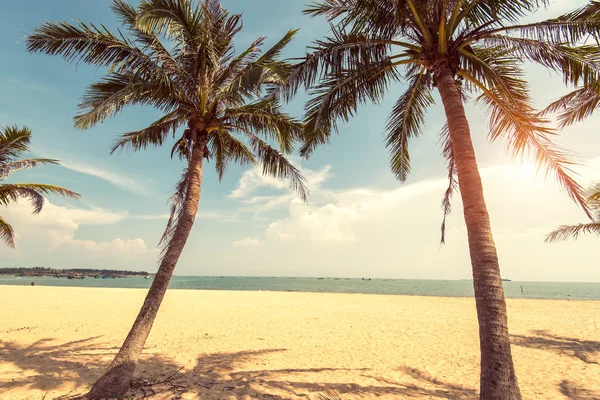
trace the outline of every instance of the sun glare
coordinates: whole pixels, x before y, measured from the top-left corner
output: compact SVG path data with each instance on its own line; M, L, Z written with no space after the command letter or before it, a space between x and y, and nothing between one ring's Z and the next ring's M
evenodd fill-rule
M519 170L519 176L529 179L533 179L536 177L537 173L537 168L535 164L529 162L525 162L520 165Z

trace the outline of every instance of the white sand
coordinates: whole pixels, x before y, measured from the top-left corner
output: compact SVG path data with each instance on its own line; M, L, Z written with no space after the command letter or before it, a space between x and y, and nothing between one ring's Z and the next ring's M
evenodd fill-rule
M181 391L184 399L314 399L327 387L334 389L345 399L469 399L478 397L478 336L474 301L470 299L367 295L171 290L167 294L137 371L139 388L131 393L134 397L157 392L152 399L169 399ZM0 286L0 399L50 399L67 394L81 393L102 373L126 335L145 296L146 290L51 287ZM513 342L513 354L524 399L600 399L600 301L509 300L509 321ZM163 384L147 385L168 378L182 366L180 371Z

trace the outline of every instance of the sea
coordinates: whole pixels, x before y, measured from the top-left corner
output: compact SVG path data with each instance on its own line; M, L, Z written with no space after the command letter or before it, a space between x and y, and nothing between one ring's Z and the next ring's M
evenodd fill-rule
M371 294L454 297L473 297L473 283L469 280L422 280L400 279L319 278L282 277L174 276L169 285L169 289L211 290L266 291ZM503 281L506 298L537 299L588 300L600 300L600 282L583 283L561 282ZM111 288L149 288L153 278L133 277L106 279L87 277L82 280L72 280L48 276L42 277L22 277L3 275L0 279L0 285L30 285L32 281L39 286L102 287Z

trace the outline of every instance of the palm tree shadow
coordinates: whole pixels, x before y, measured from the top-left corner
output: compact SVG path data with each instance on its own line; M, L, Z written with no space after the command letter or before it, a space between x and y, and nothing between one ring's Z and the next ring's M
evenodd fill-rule
M402 367L397 369L418 382L414 384L406 384L368 375L367 368L352 369L323 367L315 368L238 370L252 362L256 365L263 365L260 356L270 353L285 351L284 349L267 349L263 350L231 353L217 353L201 356L197 360L196 366L188 372L180 372L173 380L175 388L184 388L197 394L198 398L242 398L246 396L253 398L266 398L277 400L296 398L316 399L319 394L336 393L343 399L345 394L363 397L392 396L396 398L410 398L418 396L429 398L460 400L477 398L477 390L442 381L414 368ZM333 371L363 372L362 377L375 380L377 384L363 385L351 382L323 382L322 373ZM132 398L141 398L143 393L139 392ZM169 390L168 387L158 388L159 391Z
M60 344L54 339L49 338L41 339L31 344L24 344L8 341L0 341L0 363L14 366L15 371L4 376L0 381L0 392L16 389L29 391L38 390L44 392L50 392L58 389L69 383L78 388L90 386L106 367L106 363L111 359L118 347L99 341L101 336L97 336ZM166 358L158 355L146 355L140 362L138 370L160 375L166 370L176 369L176 365L171 362Z
M559 386L560 391L565 397L571 400L595 400L600 399L600 392L593 392L589 390L583 388L577 387L572 381L562 380Z
M517 335L511 335L511 342L513 345L543 350L552 351L560 354L564 354L575 357L588 364L599 364L598 359L600 356L600 341L585 340L569 337L558 336L544 330L535 330L533 336Z
M402 367L397 369L415 383L407 384L368 375L368 368L349 369L325 367L305 368L268 369L268 360L263 357L273 353L283 352L287 349L263 349L224 353L215 353L199 355L193 368L184 368L167 357L159 355L143 355L138 365L136 377L126 399L162 398L190 392L201 398L240 398L244 397L279 400L295 398L315 399L318 394L334 391L343 396L348 393L357 396L392 396L396 398L408 398L420 396L427 398L468 399L476 397L476 390L444 382L414 368ZM12 379L1 379L0 391L16 389L23 391L38 390L45 393L55 391L61 395L73 387L73 391L58 398L67 399L79 398L102 373L118 348L101 341L99 336L61 344L52 339L43 339L30 344L0 341L0 362L12 364L19 370ZM374 382L371 384L359 384L349 381L323 382L323 373L342 371L341 377L353 372Z

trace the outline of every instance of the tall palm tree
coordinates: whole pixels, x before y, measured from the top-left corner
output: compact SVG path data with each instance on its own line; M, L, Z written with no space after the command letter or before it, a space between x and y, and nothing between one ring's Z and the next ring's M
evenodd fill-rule
M66 197L79 198L79 194L57 186L35 183L3 183L12 174L21 170L34 168L47 164L58 164L57 160L50 159L32 158L25 159L21 158L22 154L28 152L31 139L31 132L27 127L19 128L15 126L0 127L0 205L5 206L20 199L29 199L32 205L34 214L38 214L44 207L44 194L57 194ZM0 238L11 248L15 247L13 227L0 216Z
M505 138L512 156L528 152L533 155L539 167L554 173L569 195L589 213L581 188L569 174L572 162L568 153L554 145L551 140L554 133L534 108L522 67L524 60L537 63L562 74L565 82L571 84L597 79L600 71L600 54L597 46L578 44L586 35L599 32L600 24L597 19L583 21L565 16L547 21L519 24L521 18L549 2L545 0L322 0L310 4L305 13L315 16L325 16L331 24L332 35L314 43L306 57L299 61L285 91L289 97L302 87L313 93L306 106L305 124L306 130L301 154L307 158L320 145L328 142L332 133L337 131L337 120L349 121L361 103L381 101L390 83L404 79L409 87L398 98L387 122L386 142L391 154L391 170L403 182L410 171L409 141L422 133L426 110L434 104L433 89L440 94L447 121L442 134L444 141L443 154L448 161L449 186L443 201L444 218L450 210L451 197L456 188L460 188L468 236L479 325L481 355L480 394L482 399L512 400L521 398L512 360L507 321L507 314L497 254L464 105L471 94L490 111L490 140Z
M178 260L191 230L199 204L204 159L214 159L217 174L220 179L230 163L262 164L264 174L291 179L292 186L304 200L307 194L304 181L299 171L283 156L293 150L293 143L302 134L302 124L284 113L274 88L285 82L291 70L290 64L280 60L280 54L296 32L291 30L269 50L261 51L264 38L259 38L241 53L235 54L234 37L242 28L241 15L231 15L222 8L218 0L142 0L136 8L121 0L114 0L111 7L125 28L114 33L92 24L45 23L26 38L29 51L62 56L69 61L80 61L88 64L111 68L106 76L89 87L80 106L82 112L74 118L75 127L87 129L120 112L124 107L132 105L149 105L163 112L163 116L146 128L122 135L112 149L142 150L149 146L161 146L184 125L170 153L185 161L186 167L172 199L171 216L161 242L164 246L159 268L141 310L120 350L106 372L95 384L87 396L94 399L122 396L128 389L138 360ZM281 150L274 149L268 142L276 142Z
M546 242L552 242L568 240L569 238L577 239L580 234L595 234L600 236L600 183L598 183L590 190L590 194L588 201L591 209L596 212L592 222L576 224L574 225L563 225L552 232L546 237Z

